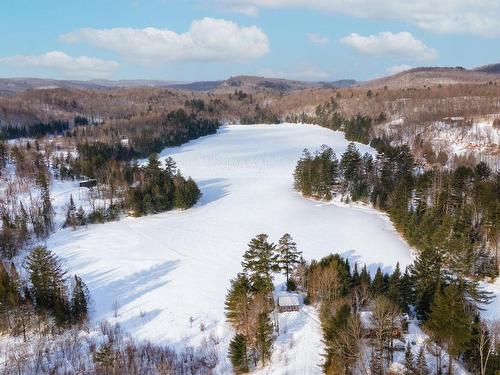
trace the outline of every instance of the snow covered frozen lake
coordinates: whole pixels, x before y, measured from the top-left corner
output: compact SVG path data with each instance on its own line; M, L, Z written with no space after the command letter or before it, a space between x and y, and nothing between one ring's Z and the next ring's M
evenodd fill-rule
M387 218L374 210L320 203L305 199L292 189L292 172L304 148L314 151L324 144L331 146L340 157L348 144L342 133L311 125L286 125L225 126L215 135L204 137L179 147L166 149L160 157L173 156L184 175L194 178L204 192L200 202L192 209L138 218L123 218L119 221L73 230L61 230L50 238L47 245L66 261L71 272L80 275L89 286L94 302L93 320L117 321L137 338L179 346L187 344L196 345L210 333L226 338L230 330L224 321L224 301L229 282L241 269L240 262L249 240L258 233L268 233L273 242L286 232L292 235L306 259L319 258L335 251L349 258L351 262L366 263L372 271L379 265L387 271L399 261L403 269L413 258L410 248L398 235ZM319 372L320 326L312 318L308 323L291 325L291 334L307 335L308 350L316 353L317 362L307 364ZM118 318L113 318L113 303L118 303ZM374 152L368 146L358 145L361 152ZM202 332L199 327L202 322L206 329Z

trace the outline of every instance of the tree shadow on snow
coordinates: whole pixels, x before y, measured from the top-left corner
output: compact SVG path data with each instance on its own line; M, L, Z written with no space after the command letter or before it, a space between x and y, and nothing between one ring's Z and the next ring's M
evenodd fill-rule
M112 278L113 269L103 272L94 272L85 275L84 279L87 280L91 294L91 298L95 309L97 313L93 318L99 320L111 317L115 314L115 310L119 311L136 300L169 283L167 276L169 272L175 269L180 261L174 261L167 261L149 268L122 278Z
M203 206L216 201L228 195L228 187L230 186L227 179L223 178L212 178L214 179L209 179L197 181L198 186L202 192L202 196L198 203L198 206Z
M348 259L352 270L355 264L357 262L358 272L361 272L361 270L365 264L361 259L360 255L356 255L356 250L351 250L338 254L345 259ZM393 269L393 266L388 266L382 263L371 263L366 265L368 271L373 278L378 268L380 267L383 273L392 273Z

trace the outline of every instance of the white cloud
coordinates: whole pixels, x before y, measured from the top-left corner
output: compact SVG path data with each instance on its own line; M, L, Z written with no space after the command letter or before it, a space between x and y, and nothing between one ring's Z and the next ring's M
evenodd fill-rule
M314 44L328 44L329 42L329 38L319 35L315 33L309 33L308 36L309 41Z
M188 32L180 34L170 30L150 27L142 29L128 28L98 29L79 29L61 36L61 40L68 43L77 43L82 42L96 47L115 52L127 59L137 62L147 64L158 62L185 61L243 61L264 56L269 50L269 43L267 35L257 26L241 27L236 23L222 19L204 18L192 22Z
M403 64L402 65L398 65L386 68L386 72L391 75L393 75L413 68L411 66Z
M442 33L473 34L487 36L500 36L500 28L498 28L498 19L500 19L500 7L499 0L420 0L416 1L400 0L215 0L229 9L239 11L244 9L246 13L256 14L259 8L274 8L297 7L313 9L326 12L339 13L362 18L406 21L428 31Z
M264 77L269 78L274 78L291 79L309 81L320 81L329 79L331 76L331 74L316 67L309 65L302 65L297 69L292 71L288 71L276 70L269 68L263 68L258 71L258 74Z
M362 54L377 56L384 56L393 57L405 60L419 61L436 59L438 53L433 49L427 46L421 41L415 38L411 33L407 32L394 33L388 32L382 32L377 34L368 36L364 36L354 33L341 39L341 42L352 47Z
M39 55L31 56L21 55L1 57L0 62L9 65L17 67L40 68L55 70L62 75L69 78L104 78L109 76L114 69L118 68L119 64L114 61L84 56L74 57L60 51L52 51Z

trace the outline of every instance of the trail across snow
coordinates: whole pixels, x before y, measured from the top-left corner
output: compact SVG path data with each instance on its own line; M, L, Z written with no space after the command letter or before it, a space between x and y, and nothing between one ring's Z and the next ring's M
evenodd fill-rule
M47 245L66 261L68 269L84 278L90 289L94 302L93 320L107 319L118 322L135 337L178 346L197 345L211 333L221 337L224 345L231 332L224 320L224 299L230 281L241 269L240 262L249 240L258 233L268 233L273 242L286 232L292 235L306 259L319 258L333 252L341 253L353 262L365 263L373 270L380 265L387 271L399 261L403 268L413 260L410 248L397 234L386 217L372 209L343 207L332 204L323 204L305 199L292 190L292 174L294 167L304 148L316 151L323 143L331 146L339 156L348 144L342 134L313 125L284 125L225 126L215 135L201 138L180 147L165 150L160 157L173 156L184 175L194 177L204 194L197 206L186 211L170 212L142 218L124 218L119 221L72 230L60 230L49 239ZM302 364L294 373L319 373L320 328L312 318L299 319L292 313L287 324L297 346L294 350ZM374 152L368 146L358 145L362 152ZM278 338L278 350L289 343ZM113 317L115 301L118 306L118 318ZM296 366L291 366L286 373L291 374ZM220 354L225 357L225 346Z

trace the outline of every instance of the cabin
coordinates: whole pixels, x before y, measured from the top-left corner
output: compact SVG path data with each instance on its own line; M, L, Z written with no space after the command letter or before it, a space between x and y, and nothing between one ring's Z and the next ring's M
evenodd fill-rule
M97 183L96 179L90 179L86 180L80 181L79 186L81 188L91 188L96 186L97 184Z
M299 311L301 306L301 302L298 296L296 295L285 295L278 297L278 304L277 302L278 307L278 311L281 313L286 312Z
M375 327L372 320L372 311L360 311L360 318L363 328L363 336L369 338L375 337ZM407 330L408 314L400 314L395 321L395 323L392 329L392 337L397 338L401 338Z

